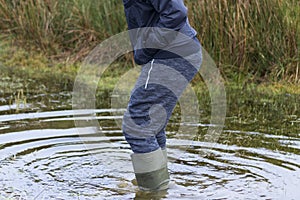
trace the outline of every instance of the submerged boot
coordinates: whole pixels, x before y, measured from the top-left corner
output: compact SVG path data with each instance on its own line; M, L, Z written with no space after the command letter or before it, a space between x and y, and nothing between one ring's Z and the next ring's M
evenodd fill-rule
M135 174L137 182L138 185L141 190L149 191L153 191L164 190L168 188L168 184L170 179L169 174L167 167L166 151L164 154L160 147L158 150L148 153L135 153L131 155Z

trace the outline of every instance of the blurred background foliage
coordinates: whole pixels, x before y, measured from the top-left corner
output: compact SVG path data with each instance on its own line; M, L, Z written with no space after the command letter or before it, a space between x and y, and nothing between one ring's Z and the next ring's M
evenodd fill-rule
M198 32L198 36L204 47L214 59L226 79L231 81L240 82L245 80L253 82L280 81L285 81L293 83L300 83L300 56L299 52L300 38L300 1L296 0L190 0L185 2L189 10L189 15L191 23ZM113 35L126 30L127 26L123 10L122 0L0 0L0 27L1 41L12 41L12 45L44 55L52 61L78 63L97 45L102 41ZM126 55L125 60L131 60L131 56ZM132 62L126 62L129 66Z

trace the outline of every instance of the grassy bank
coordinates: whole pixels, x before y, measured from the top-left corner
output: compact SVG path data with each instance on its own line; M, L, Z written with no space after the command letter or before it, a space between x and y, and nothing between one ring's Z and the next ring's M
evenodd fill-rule
M78 70L81 65L78 63L73 64L69 62L63 62L50 59L42 53L33 52L29 52L19 47L11 47L12 43L2 44L0 46L0 60L1 78L9 77L12 78L20 78L26 80L33 80L39 84L46 84L48 89L62 90L66 90L70 91L73 90L73 86ZM225 82L227 88L243 91L244 90L251 90L270 95L293 94L300 94L300 89L299 85L292 82L283 81L258 83L249 83L241 84L231 80ZM130 62L114 62L101 77L98 87L99 90L106 91L112 91L116 85L120 77L131 69ZM201 80L200 75L196 75L198 76L193 80L192 85L197 93L202 93L202 90L206 90L206 86Z
M13 48L9 45L2 45L0 53L0 100L3 99L10 105L22 103L31 103L34 96L42 96L46 102L48 97L43 95L50 94L59 94L66 91L68 93L72 91L77 73L80 64L71 64L67 62L64 63L49 59L44 55L40 53L26 51L18 47ZM299 110L299 106L300 88L298 84L285 81L256 83L247 83L241 84L235 81L227 81L225 85L227 100L227 108L231 113L229 117L233 116L237 117L245 123L251 123L249 119L255 119L259 116L265 116L265 121L268 122L274 119L280 121L282 116L290 116L294 118L298 116ZM123 74L127 72L131 69L130 65L124 65L124 62L114 62L103 75L98 83L96 95L97 100L96 105L97 108L110 108L111 105L112 93ZM199 108L210 108L211 104L210 94L205 84L197 78L192 82L192 86L198 98ZM201 115L210 116L210 109L205 109ZM209 117L204 119L209 121ZM18 106L16 111L18 113Z
M216 62L227 81L232 82L273 82L284 81L296 84L300 82L299 56L300 34L300 3L296 0L264 0L260 1L240 0L234 1L212 0L191 0L186 2L189 9L191 23L199 33L199 37L204 47L210 54ZM26 1L12 0L0 0L0 30L3 40L9 39L13 41L12 46L21 47L24 51L42 55L52 63L74 63L79 62L98 44L105 39L115 34L126 30L126 24L121 0L71 0L67 1L51 0L30 0ZM36 68L44 65L35 64Z

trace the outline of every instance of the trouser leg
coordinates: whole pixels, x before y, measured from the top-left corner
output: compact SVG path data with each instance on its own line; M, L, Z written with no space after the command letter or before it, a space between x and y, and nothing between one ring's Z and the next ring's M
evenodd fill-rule
M163 86L156 84L149 84L147 90L142 87L135 90L132 95L129 104L128 109L124 116L124 121L130 120L133 125L129 126L127 123L125 126L123 121L123 130L126 140L130 144L131 148L134 153L147 153L156 150L160 147L164 149L166 145L166 141L165 128L167 123L177 102L177 97L170 90ZM153 105L160 105L156 108L153 108Z
M169 180L169 174L167 170L166 139L165 130L166 126L179 97L198 70L189 64L186 60L180 58L176 59L155 60L154 67L148 64L143 67L141 74L131 95L127 110L124 115L123 124L123 133L133 152L132 159L135 173L139 187L143 189L153 190L162 189ZM147 80L150 80L148 84Z
M147 153L155 150L160 147L164 148L166 140L165 131L164 131L170 117L179 97L197 72L198 70L186 60L182 58L177 58L173 59L169 59L155 60L154 65L152 70L149 63L143 67L139 78L131 95L127 110L124 115L123 124L123 132L126 139L135 153ZM148 77L150 81L146 88L145 87Z

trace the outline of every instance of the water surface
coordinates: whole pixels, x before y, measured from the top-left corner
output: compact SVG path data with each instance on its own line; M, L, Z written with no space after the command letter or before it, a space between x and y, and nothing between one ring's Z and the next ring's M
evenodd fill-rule
M109 109L109 94L105 93L99 93L98 109L85 111L93 112L101 127L101 130L91 126L76 128L74 120L81 121L91 120L81 111L72 111L72 92L56 90L49 90L47 86L35 83L26 85L24 80L12 80L8 77L1 78L0 108L0 199L125 199L254 199L262 199L297 200L300 196L300 128L299 95L284 94L276 96L262 96L256 92L236 90L228 90L228 112L224 131L216 144L205 143L203 139L209 126L209 103L207 99L200 97L201 120L198 124L186 125L198 127L198 132L193 134L189 139L182 139L177 132L181 116L175 112L168 127L168 148L169 168L171 175L172 183L169 190L153 194L140 192L132 182L134 176L130 156L131 152L117 124L122 119L121 110ZM187 135L191 133L180 133Z

